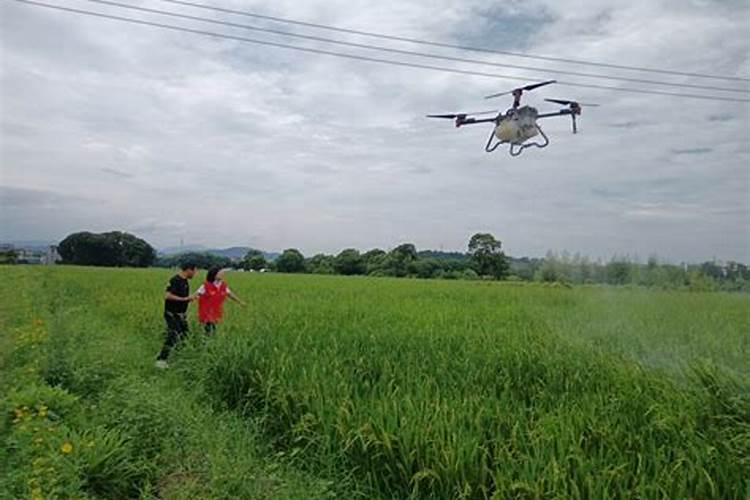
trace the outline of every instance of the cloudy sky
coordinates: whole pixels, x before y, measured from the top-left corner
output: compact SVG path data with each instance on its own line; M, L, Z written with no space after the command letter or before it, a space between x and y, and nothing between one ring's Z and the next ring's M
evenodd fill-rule
M0 240L55 240L75 230L128 230L159 247L193 244L212 246L248 245L269 250L297 247L307 254L346 248L391 247L408 240L421 248L463 250L470 235L480 230L494 233L512 255L542 256L548 250L578 252L595 257L657 255L670 260L735 259L750 263L750 105L553 85L528 96L529 103L543 107L543 97L574 98L603 105L583 112L579 135L571 135L569 120L547 120L543 125L553 144L512 160L504 150L488 155L483 150L489 129L479 126L454 129L450 122L424 119L425 113L506 108L507 100L485 101L482 96L517 86L514 81L352 61L81 16L3 0L0 7ZM585 5L569 0L502 1L394 0L261 1L211 0L214 5L356 29L437 41L628 65L750 78L749 3L742 1L674 0L614 0ZM82 0L44 0L54 4L309 47L515 76L666 90L645 85L390 55L127 11ZM656 75L430 48L282 25L148 0L120 0L125 3L351 41L512 64L653 79ZM749 83L670 77L668 81L750 89ZM750 94L714 93L749 99Z

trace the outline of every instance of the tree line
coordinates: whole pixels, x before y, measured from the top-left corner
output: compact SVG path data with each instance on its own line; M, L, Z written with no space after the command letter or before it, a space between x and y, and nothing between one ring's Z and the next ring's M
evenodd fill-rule
M509 269L508 260L501 248L501 243L492 234L478 233L469 240L467 253L447 253L428 251L418 251L413 243L404 243L388 251L381 249L373 249L363 253L353 248L344 249L336 255L320 254L307 258L297 249L287 249L274 261L268 262L260 251L252 250L245 256L240 265L247 270L258 270L267 269L287 273L297 273L355 275L427 278L462 279L476 279L482 276L495 279L502 279L506 277Z
M640 286L670 289L687 289L699 291L750 291L750 267L738 262L730 261L723 265L709 261L699 264L687 264L677 265L661 261L655 256L650 256L645 264L628 256L614 258L606 262L600 260L594 261L579 254L572 255L567 253L557 254L549 251L544 259L538 259L523 270L523 278L544 282L553 282L573 284L599 284Z
M476 233L468 242L466 252L440 252L429 250L418 251L414 244L403 243L390 250L374 249L363 252L351 247L333 255L322 253L307 257L295 248L286 249L275 260L268 260L260 250L250 250L241 261L207 253L189 253L158 257L154 248L143 240L125 232L92 233L80 232L69 235L59 245L58 250L65 264L119 267L175 267L187 259L201 268L228 267L252 271L265 270L286 273L296 273L406 277L429 279L488 279L573 284L606 284L701 290L750 291L750 267L735 261L720 265L714 262L686 265L675 265L650 257L646 263L627 257L616 257L608 261L594 260L578 255L548 253L544 258L512 258L505 255L500 241L490 233Z

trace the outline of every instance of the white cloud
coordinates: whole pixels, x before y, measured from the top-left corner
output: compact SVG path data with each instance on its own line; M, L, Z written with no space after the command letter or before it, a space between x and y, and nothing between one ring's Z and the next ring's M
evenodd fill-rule
M424 120L425 113L508 105L507 101L483 101L480 96L513 86L512 82L356 62L93 19L6 2L2 6L0 186L15 193L41 192L60 203L55 211L29 202L22 210L7 211L5 194L0 204L15 220L0 231L0 237L19 239L58 238L83 226L134 230L161 247L184 241L211 245L245 243L275 250L293 245L308 253L352 247L388 247L405 240L423 247L462 249L473 230L490 230L503 240L513 254L543 255L548 248L598 255L656 253L675 260L717 257L750 260L748 105L556 86L529 96L529 102L541 106L543 97L575 98L605 105L583 111L580 135L572 136L566 119L543 123L553 145L512 160L503 151L489 156L482 151L489 130L481 127L452 128L449 123ZM664 0L657 2L612 1L583 9L571 1L504 2L492 7L483 2L245 2L224 0L216 4L347 27L450 42L463 42L565 57L710 73L748 75L747 5ZM495 56L487 59L554 68L560 65ZM491 68L490 72L537 77L541 72ZM580 71L626 74L622 71L565 66ZM602 83L588 78L559 76L560 80ZM140 2L155 8L174 8L154 0ZM93 4L77 0L75 7L92 8ZM260 24L252 19L233 18L235 22Z

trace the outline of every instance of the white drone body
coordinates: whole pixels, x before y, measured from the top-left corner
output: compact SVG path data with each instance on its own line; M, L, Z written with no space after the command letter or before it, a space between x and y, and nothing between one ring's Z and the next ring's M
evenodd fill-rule
M538 123L539 119L565 116L569 116L572 121L573 134L577 132L576 117L581 115L581 108L582 104L576 101L555 99L545 99L546 101L566 106L566 108L553 112L540 114L535 107L527 106L521 106L521 98L523 93L556 82L552 80L544 82L532 84L506 92L491 95L486 98L492 98L507 95L513 95L513 107L503 113L496 110L467 113L426 115L430 118L454 119L456 128L466 125L484 123L493 123L494 127L485 146L485 152L493 152L501 145L508 144L511 156L518 156L527 148L532 147L543 148L549 145L549 140ZM494 114L495 118L477 118L477 116ZM541 141L531 140L540 135ZM586 104L586 106L596 106L596 104Z
M538 112L534 107L525 106L515 110L508 110L505 116L495 128L494 135L500 142L520 145L539 134L539 128L536 122Z

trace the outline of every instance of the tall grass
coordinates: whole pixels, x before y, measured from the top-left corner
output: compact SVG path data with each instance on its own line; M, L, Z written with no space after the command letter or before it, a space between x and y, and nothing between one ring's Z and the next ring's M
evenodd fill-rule
M0 498L140 498L144 499L245 498L331 498L335 485L331 481L297 473L283 460L272 457L253 426L237 414L212 410L201 393L194 393L176 375L158 372L152 367L160 335L159 304L147 306L147 294L130 293L130 286L141 286L144 276L162 281L156 274L109 270L24 268L0 268L4 281L15 284L0 291L0 303L8 305L8 314L0 318L0 340L4 348L0 356Z
M200 379L217 404L232 408L260 422L279 447L304 453L311 460L336 460L357 473L373 494L441 498L527 497L604 498L743 498L748 489L748 413L748 387L724 377L720 369L707 364L694 374L698 382L687 386L676 376L693 360L725 360L736 374L748 370L732 346L747 346L747 316L733 308L749 300L721 295L656 294L642 291L568 290L476 284L464 285L384 281L263 277L258 283L253 314L236 318L220 338L181 366L188 378ZM675 350L678 355L693 354L649 369L654 364L646 343L660 350L679 343L681 337L698 345ZM600 292L609 323L590 311ZM600 329L594 337L587 320L594 316ZM697 337L694 327L696 323L704 323L705 337ZM713 308L727 308L726 318Z
M320 476L342 478L337 492L368 497L406 498L746 498L750 490L750 351L750 296L585 287L571 289L524 285L276 275L230 275L231 287L251 303L245 311L228 304L227 317L215 339L196 337L173 356L171 373L154 375L150 366L161 341L160 291L167 273L160 271L68 269L44 270L50 289L65 292L48 296L60 338L47 344L76 362L66 364L49 356L41 371L47 383L58 384L110 411L113 426L138 443L152 443L134 454L148 462L167 457L188 465L184 474L161 463L161 488L169 492L171 478L178 478L185 492L196 467L194 449L208 443L197 439L196 429L223 428L238 421L262 432L261 441L270 445L270 454ZM211 418L196 426L182 425L169 440L159 422L175 418L168 408L173 404L189 415L199 415L201 404L210 405ZM254 437L245 431L232 441L225 432L210 432L217 455ZM212 477L223 477L230 463L219 461ZM247 485L227 479L222 484L247 492Z

